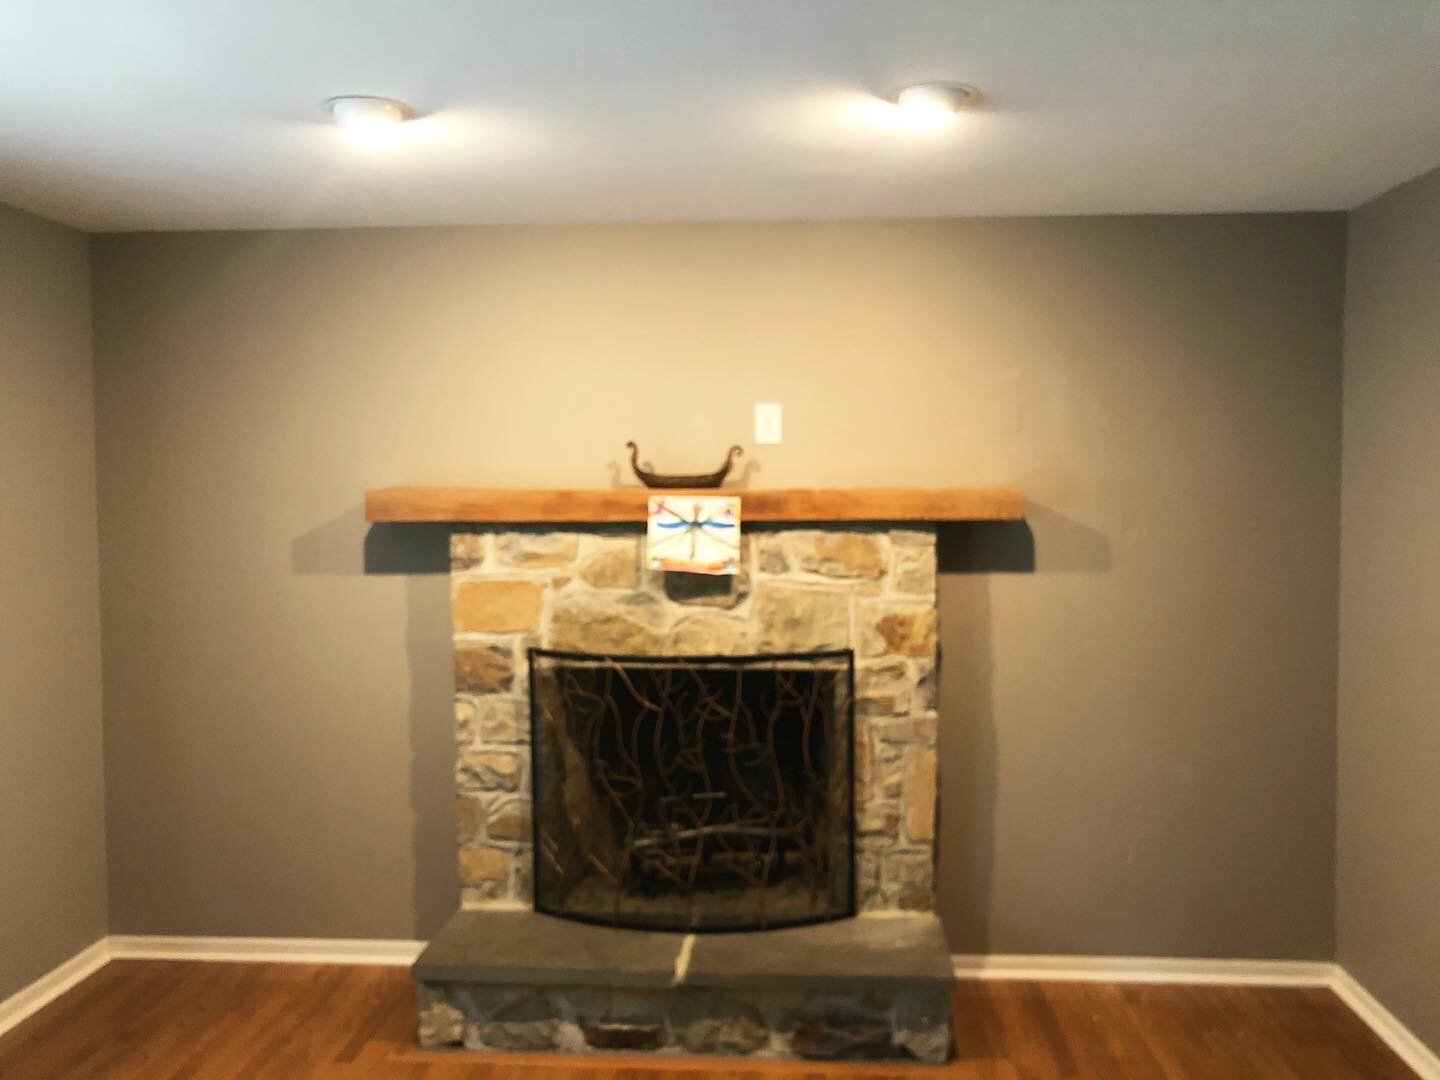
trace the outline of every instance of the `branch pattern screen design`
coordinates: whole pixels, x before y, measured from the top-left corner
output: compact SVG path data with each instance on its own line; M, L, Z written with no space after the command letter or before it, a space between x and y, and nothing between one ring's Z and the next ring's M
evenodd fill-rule
M534 782L535 908L552 914L616 926L685 931L767 928L836 919L854 914L853 742L853 654L849 651L717 658L621 657L531 649L530 662Z

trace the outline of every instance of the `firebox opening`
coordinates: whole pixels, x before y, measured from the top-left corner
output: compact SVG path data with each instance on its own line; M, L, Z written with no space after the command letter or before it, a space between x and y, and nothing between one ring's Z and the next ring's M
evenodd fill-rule
M849 651L734 657L625 657L531 649L530 656L535 849L534 902L538 911L610 925L688 931L753 929L815 922L853 915L853 654Z

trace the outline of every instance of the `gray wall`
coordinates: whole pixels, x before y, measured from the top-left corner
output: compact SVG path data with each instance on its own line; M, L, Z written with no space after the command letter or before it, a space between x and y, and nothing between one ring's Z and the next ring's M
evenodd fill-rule
M106 879L101 721L94 417L87 240L82 234L0 205L0 1000L97 940L106 932Z
M1440 575L1434 567L1440 541L1440 171L1409 184L1356 211L1352 218L1346 307L1339 718L1338 957L1341 963L1421 1038L1440 1048Z
M707 467L732 440L748 441L753 401L786 405L786 444L747 456L753 485L1018 484L1034 501L1028 527L956 527L943 538L942 911L956 950L1329 958L1333 946L1334 698L1343 218L1331 215L117 236L95 240L111 887L115 932L424 937L454 906L445 530L364 526L359 505L364 488L405 482L521 486L609 485L629 436L667 468Z

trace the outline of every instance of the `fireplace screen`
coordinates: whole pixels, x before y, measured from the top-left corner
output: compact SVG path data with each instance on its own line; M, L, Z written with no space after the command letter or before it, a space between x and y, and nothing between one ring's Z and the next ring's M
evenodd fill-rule
M692 931L778 927L845 917L854 914L852 780L853 655L847 651L726 658L619 657L534 649L530 650L535 850L535 908L546 913L617 926Z

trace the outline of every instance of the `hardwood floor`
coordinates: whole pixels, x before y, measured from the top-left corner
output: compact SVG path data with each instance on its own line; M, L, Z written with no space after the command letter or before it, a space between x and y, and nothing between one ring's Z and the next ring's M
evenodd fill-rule
M481 1056L420 1051L413 1045L415 996L403 968L140 961L116 961L0 1039L0 1076L7 1080L108 1080L112 1078L237 1080L395 1078L402 1080L698 1080L725 1077L741 1080L878 1080L888 1078L1028 1080L1032 1078L1278 1078L1297 1080L1414 1078L1412 1073L1329 990L1066 983L966 982L955 995L957 1058L947 1066L837 1065L648 1057Z

